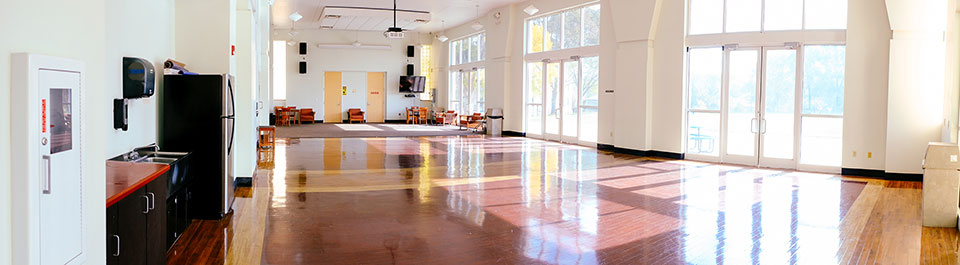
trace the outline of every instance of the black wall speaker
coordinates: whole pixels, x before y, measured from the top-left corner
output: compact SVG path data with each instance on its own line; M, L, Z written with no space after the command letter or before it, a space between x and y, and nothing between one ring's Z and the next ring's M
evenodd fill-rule
M307 43L305 42L300 42L299 45L299 54L302 55L306 55L307 53Z
M299 73L302 74L306 74L307 72L307 62L302 61L300 62L299 63Z
M407 64L406 69L407 76L414 76L414 65L412 64Z
M411 46L413 45L407 47L407 57L411 57L411 58L415 56L415 46Z

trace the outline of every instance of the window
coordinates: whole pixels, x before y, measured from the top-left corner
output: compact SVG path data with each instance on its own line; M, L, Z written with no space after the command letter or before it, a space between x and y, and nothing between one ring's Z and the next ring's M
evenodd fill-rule
M544 52L588 46L592 46L599 45L600 25L600 4L595 4L590 6L574 8L536 18L533 18L527 21L527 53L533 53Z
M424 93L420 93L420 99L423 101L433 101L436 86L433 82L433 71L431 63L431 55L432 57L431 45L422 45L421 48L421 55L420 61L421 69L421 73L425 78L425 83L427 87L426 91Z
M273 72L273 100L286 100L286 41L273 41L273 52L272 56L273 62L272 68Z
M480 112L484 112L485 102L484 88L485 84L485 72L482 64L485 59L485 33L478 33L455 40L450 43L451 56L450 59L450 79L448 104L448 109L456 111L461 114Z
M843 107L844 96L845 58L845 46L837 45L808 45L804 47L803 70L801 128L801 163L811 165L834 166L840 166L842 158Z
M691 0L689 8L688 34L693 35L738 32L752 32L786 30L813 30L830 29L841 30L846 29L847 11L847 0Z
M723 49L718 48L704 48L690 49L688 57L688 75L689 97L687 119L688 126L687 131L687 153L714 156L719 155L721 106L721 93L723 62Z

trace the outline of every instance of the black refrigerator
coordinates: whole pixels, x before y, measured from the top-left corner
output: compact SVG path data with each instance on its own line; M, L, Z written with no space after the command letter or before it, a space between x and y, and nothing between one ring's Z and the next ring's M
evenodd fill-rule
M199 75L165 75L160 93L159 123L159 145L162 150L178 152L192 152L190 176L186 176L190 192L188 217L201 219L219 219L230 213L234 197L235 182L234 173L234 154L233 150L235 125L234 111L235 107L233 76L226 74L203 74Z

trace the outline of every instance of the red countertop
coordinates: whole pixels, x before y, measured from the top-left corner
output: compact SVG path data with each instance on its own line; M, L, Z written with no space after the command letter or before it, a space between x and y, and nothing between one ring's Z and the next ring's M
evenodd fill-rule
M170 169L169 165L148 163L140 163L113 161L106 161L106 207L108 208L128 195L165 173Z

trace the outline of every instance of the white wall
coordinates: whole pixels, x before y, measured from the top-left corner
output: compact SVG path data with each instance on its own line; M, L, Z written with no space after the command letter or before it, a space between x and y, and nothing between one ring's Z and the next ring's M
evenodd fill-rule
M652 132L652 139L650 149L678 153L683 153L684 129L683 98L684 88L684 61L685 57L684 38L684 15L685 9L683 1L663 1L659 16L660 20L655 30L654 51L653 95L652 124L650 128Z
M296 42L305 41L309 44L306 57L307 65L307 74L298 74L298 67L301 57L298 53L298 46L287 47L287 98L284 104L301 108L313 108L319 120L324 116L323 99L324 72L386 72L386 97L385 120L405 120L404 108L421 104L419 97L407 98L399 92L399 77L406 74L406 63L419 64L418 57L407 59L406 54L406 45L417 44L416 33L407 33L407 38L403 40L386 39L381 32L359 32L359 41L366 45L391 45L391 50L353 49L322 49L317 47L317 43L330 44L350 44L357 40L357 33L353 31L315 30L299 30L299 34L294 38L290 38L287 30L275 30L273 36L275 40L292 40ZM274 78L279 77L274 73Z
M153 63L156 71L156 90L163 86L163 61L174 57L175 41L174 26L167 22L174 18L174 5L172 0L154 1L140 3L118 0L107 0L106 15L106 92L110 99L122 98L122 57L136 57L146 59ZM107 155L118 155L138 147L157 142L157 109L158 95L147 98L129 100L129 131L115 130L111 121L104 128L108 136ZM108 108L112 111L112 103Z
M257 89L257 64L258 56L256 34L257 27L256 20L257 15L253 11L256 7L251 7L247 0L237 1L236 20L236 57L237 68L236 83L236 122L237 128L235 138L235 152L236 156L235 167L235 176L240 177L252 177L256 168L257 154L256 146L257 140L257 120L256 113Z
M890 28L885 5L877 1L867 0L849 0L848 5L849 10L846 49L846 62L844 106L843 151L842 167L847 168L872 169L881 170L885 168L887 116L887 98ZM857 156L852 155L856 150Z
M84 179L82 190L84 214L83 219L86 224L105 224L105 160L107 156L107 135L106 130L111 113L109 106L113 97L107 81L106 40L107 1L100 0L82 1L8 1L0 11L0 33L5 40L0 42L0 114L0 195L0 264L11 264L11 212L12 204L10 195L11 171L11 160L10 143L19 139L10 139L10 108L11 102L10 93L10 53L27 52L57 56L80 60L86 64L86 72L83 77L82 100L81 105L84 116L81 124L83 153L82 172ZM88 264L105 264L105 232L105 225L87 225L85 229L84 249L88 254Z

